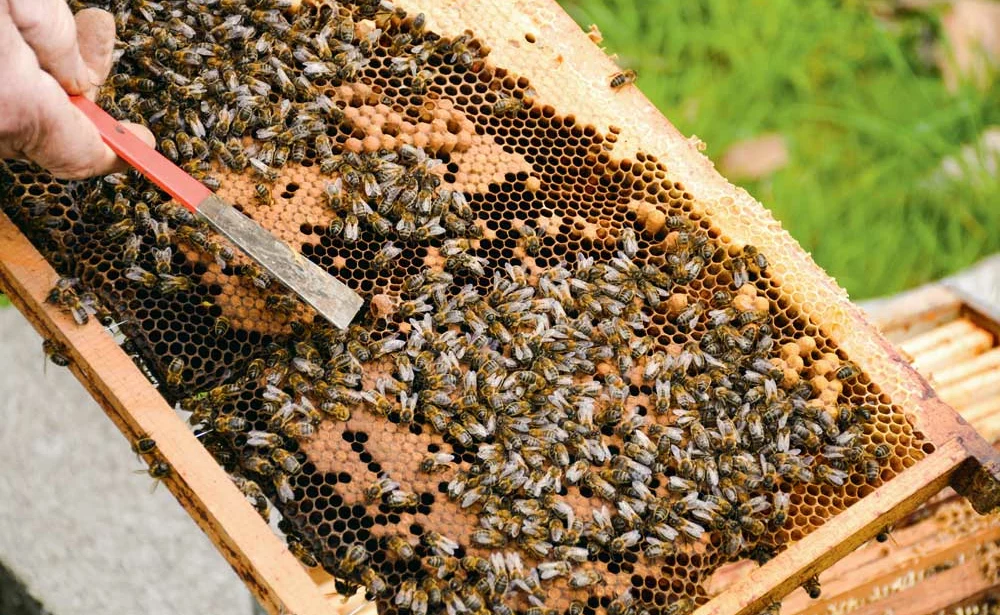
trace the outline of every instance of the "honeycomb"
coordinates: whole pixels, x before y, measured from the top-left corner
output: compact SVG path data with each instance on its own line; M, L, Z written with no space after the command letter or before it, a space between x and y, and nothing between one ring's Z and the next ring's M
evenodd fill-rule
M62 276L48 300L83 324L93 317L124 336L128 351L266 519L276 507L290 548L305 565L326 568L346 596L362 585L383 613L684 614L707 600L703 584L721 564L749 557L762 563L934 450L880 390L769 275L768 254L724 237L670 172L669 162L644 153L616 156L617 128L601 129L539 99L529 80L494 64L474 32L434 32L425 18L377 0L304 4L287 0L110 2L119 30L118 62L98 102L116 117L149 125L161 150L253 219L363 295L367 304L348 332L334 330L146 180L133 172L65 183L22 161L0 165L0 203ZM170 474L152 442L136 443L157 479ZM71 2L75 9L109 3Z

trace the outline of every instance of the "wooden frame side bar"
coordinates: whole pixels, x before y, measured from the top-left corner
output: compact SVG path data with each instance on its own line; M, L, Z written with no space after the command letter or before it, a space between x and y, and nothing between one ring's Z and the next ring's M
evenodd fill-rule
M960 438L945 443L934 452L837 516L837 522L825 524L800 540L766 564L733 583L720 594L696 611L694 615L752 615L791 592L808 578L822 571L890 525L898 521L946 486L954 474L968 464L974 463Z
M43 302L59 276L9 219L0 213L0 285L11 301L43 337L63 344L71 361L70 369L128 440L133 441L143 433L157 442L157 455L172 465L172 475L165 480L166 486L215 545L261 604L272 614L329 615L338 612L324 597L305 570L243 496L224 471L131 360L96 321L80 327L69 316Z

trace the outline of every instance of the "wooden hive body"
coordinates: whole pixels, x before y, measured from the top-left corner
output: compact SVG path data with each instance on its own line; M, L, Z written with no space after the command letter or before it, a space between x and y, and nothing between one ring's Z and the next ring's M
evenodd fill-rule
M896 521L951 482L983 512L997 505L996 460L991 447L949 408L757 202L719 176L693 140L682 137L633 86L608 87L615 65L554 3L542 0L496 3L479 0L464 2L400 2L410 16L385 27L413 31L413 14L426 14L426 30L453 40L467 32L470 60L459 68L434 64L435 79L425 96L407 95L407 81L392 78L388 61L361 70L366 79L318 83L342 108L344 121L330 131L337 148L362 153L411 145L447 159L442 181L468 195L481 236L471 245L492 266L516 260L533 279L584 252L604 261L613 258L627 227L636 231L639 259L665 269L684 231L703 238L717 249L691 281L677 285L662 306L649 306L644 334L675 355L706 332L704 324L684 329L677 321L686 308L733 284L735 262L753 245L769 264L737 292L739 312L766 312L780 346L771 357L789 379L809 379L819 403L871 406L876 414L861 438L867 446L885 445L889 451L874 480L854 472L845 485L789 484L790 520L759 538L782 552L701 607L701 613L750 613L766 606ZM270 611L302 614L329 612L322 573L309 577L256 514L162 396L96 322L80 327L44 301L57 276L11 222L5 219L0 236L0 283L46 337L65 345L73 369L130 439L146 434L157 441L156 455L173 467L167 484ZM471 553L489 555L470 541L477 513L446 500L440 482L415 470L424 454L452 445L466 470L476 458L424 424L415 429L358 407L348 422L324 420L295 446L309 470L296 476L295 497L282 508L324 564L342 557L346 544L385 540L393 526L415 545L426 529L451 534ZM77 263L57 263L142 326L129 334L169 400L177 401L226 383L264 352L265 342L297 335L291 325L309 315L299 307L284 315L269 309L267 296L208 255L179 242L174 265L198 280L199 291L169 296L125 282L114 243L79 237ZM351 246L326 232L332 216L324 201L331 174L314 155L305 162L285 165L269 187L274 203L255 201L257 178L216 165L221 194L282 238L353 285L369 299L376 339L413 331L403 318L394 320L404 276L442 264L439 241L412 242L388 269L372 266L383 242L367 228ZM688 543L661 564L644 561L635 549L612 555L602 552L586 565L604 577L600 589L575 591L561 578L547 586L546 605L564 611L573 599L586 603L586 612L604 609L626 589L650 609L666 609L684 599L705 604L707 578L723 561L717 535ZM52 257L42 229L30 224L37 200L49 190L53 210L87 233L98 233L75 218L94 197L78 186L61 187L36 170L12 162L5 177L9 214ZM424 499L400 514L365 501L363 489L385 471ZM260 377L241 383L240 400L229 409L259 424ZM590 489L572 488L565 497L580 518L604 504ZM633 387L629 412L649 404L650 392L637 374L624 373ZM183 383L171 383L166 377L171 357L185 357ZM385 568L393 585L414 571L391 559ZM846 360L856 364L862 375L838 379L832 374ZM527 223L540 236L537 251L517 236ZM363 386L370 390L385 364L368 364ZM490 278L459 274L459 279L488 290ZM358 39L375 29L369 18L356 24ZM610 425L606 437L617 450L622 443ZM373 58L397 43L385 36ZM521 100L507 112L496 110L506 100Z

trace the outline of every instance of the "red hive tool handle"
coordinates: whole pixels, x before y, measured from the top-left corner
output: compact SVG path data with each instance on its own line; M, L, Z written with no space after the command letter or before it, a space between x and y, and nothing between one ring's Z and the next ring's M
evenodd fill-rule
M117 155L174 198L193 212L197 212L198 204L213 194L209 189L137 137L121 124L92 101L81 96L70 96L71 102L87 116L97 128L103 139Z

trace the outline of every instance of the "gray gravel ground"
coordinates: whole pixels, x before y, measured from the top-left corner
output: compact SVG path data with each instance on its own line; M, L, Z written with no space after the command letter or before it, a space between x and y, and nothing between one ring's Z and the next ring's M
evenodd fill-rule
M45 370L40 338L14 308L0 310L0 546L0 560L22 581L28 592L55 615L176 615L209 613L213 615L247 615L251 610L251 598L238 578L211 543L164 487L150 493L151 478L133 472L143 467L115 427L68 370L49 364Z

